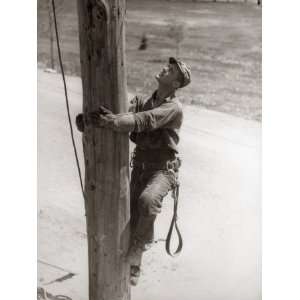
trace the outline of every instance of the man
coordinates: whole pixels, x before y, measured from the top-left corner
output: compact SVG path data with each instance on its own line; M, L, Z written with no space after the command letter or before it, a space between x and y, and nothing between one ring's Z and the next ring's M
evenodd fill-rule
M133 99L128 113L114 114L102 106L99 111L90 113L88 118L95 127L108 128L115 131L124 132L131 132L130 139L136 144L131 163L132 169L130 186L131 224L131 243L127 256L131 265L131 284L136 286L140 273L142 254L153 241L154 231L154 222L157 215L161 210L163 198L176 186L180 162L177 156L178 152L177 145L179 141L179 131L182 124L183 114L181 104L175 96L175 91L189 84L191 80L191 73L186 64L171 57L167 66L163 68L161 72L155 76L158 83L158 88L148 100L137 96ZM83 117L81 113L76 119L77 126L80 131L84 130Z

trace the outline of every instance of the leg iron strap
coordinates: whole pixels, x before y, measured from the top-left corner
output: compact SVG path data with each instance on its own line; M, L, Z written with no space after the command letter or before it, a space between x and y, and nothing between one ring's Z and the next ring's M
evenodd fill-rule
M165 247L166 247L166 251L170 256L174 257L178 255L181 251L183 246L183 242L181 234L177 224L177 210L178 206L179 190L179 184L178 182L172 192L172 196L174 200L174 206L173 215L168 233L167 235ZM171 244L171 239L174 226L178 237L178 246L175 252L173 253L172 253L170 248Z

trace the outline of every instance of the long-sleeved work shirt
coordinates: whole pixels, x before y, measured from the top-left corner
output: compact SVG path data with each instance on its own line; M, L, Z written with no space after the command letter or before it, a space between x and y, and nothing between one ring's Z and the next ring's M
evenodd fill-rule
M137 96L132 99L129 111L132 112L135 120L135 126L134 130L130 135L130 139L137 145L136 150L139 151L151 151L151 153L165 153L167 152L178 153L177 146L179 142L179 131L182 124L183 117L182 106L178 99L175 97L166 99L160 104L156 99L156 90L151 97L147 99Z

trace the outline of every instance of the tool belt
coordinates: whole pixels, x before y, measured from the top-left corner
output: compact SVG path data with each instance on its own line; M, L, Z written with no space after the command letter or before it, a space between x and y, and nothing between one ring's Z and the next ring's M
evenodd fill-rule
M140 168L143 170L172 170L176 172L178 171L181 165L181 161L179 157L177 157L173 160L166 161L162 162L155 162L139 161L132 157L130 164L131 167L135 167Z

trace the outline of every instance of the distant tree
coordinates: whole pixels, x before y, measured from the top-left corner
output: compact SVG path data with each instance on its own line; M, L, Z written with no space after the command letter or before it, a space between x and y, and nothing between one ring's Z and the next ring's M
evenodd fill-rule
M178 22L180 21L174 19L170 21L169 25L168 34L167 32L168 37L172 39L175 43L176 49L176 57L179 57L180 52L180 48L181 44L184 39L185 35L185 24L182 22Z

